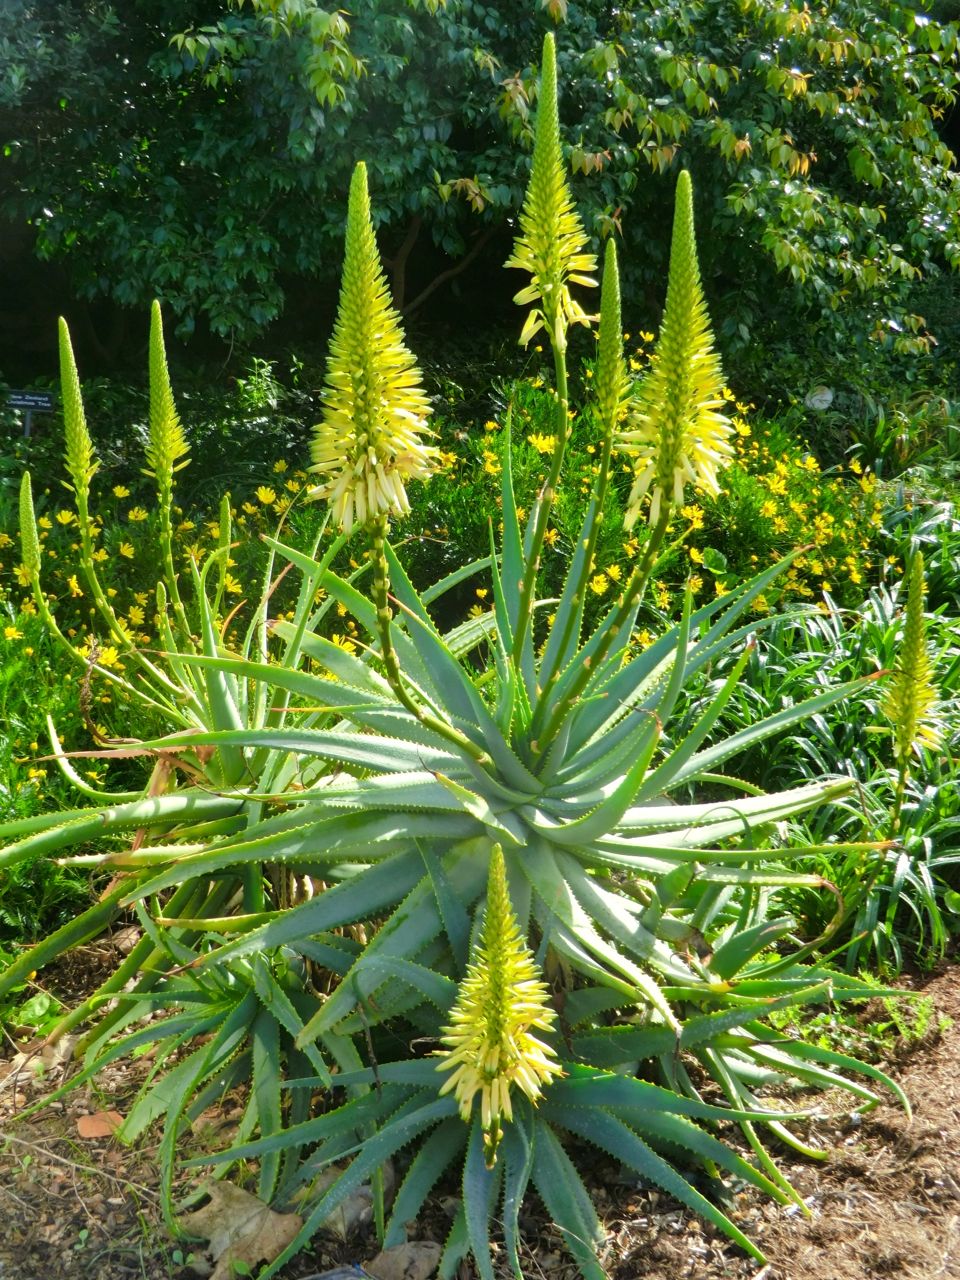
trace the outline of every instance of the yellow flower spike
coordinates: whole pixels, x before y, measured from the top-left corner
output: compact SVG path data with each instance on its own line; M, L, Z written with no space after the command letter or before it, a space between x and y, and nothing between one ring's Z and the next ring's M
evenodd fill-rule
M941 725L936 711L940 694L933 680L930 657L925 637L924 601L925 591L923 558L921 552L915 552L910 562L904 632L892 679L882 705L882 710L894 726L894 751L899 769L906 772L911 755L924 749L937 750L942 742Z
M72 484L65 486L73 489L80 507L81 521L86 520L86 505L90 482L98 467L86 422L78 373L66 322L61 316L58 321L59 331L59 348L62 402L65 428L66 453L65 457L66 467Z
M519 340L524 347L544 327L557 351L566 350L566 329L573 323L589 325L593 320L571 296L570 283L595 287L596 258L584 249L588 242L565 177L559 133L555 42L551 32L544 39L541 77L531 175L520 216L521 233L505 266L529 271L532 281L515 295L514 301L520 305L537 304L529 313Z
M439 464L438 450L421 442L430 408L414 358L405 344L400 319L392 305L376 245L371 217L365 164L359 162L354 171L349 196L343 276L323 395L324 417L313 433L311 472L325 478L309 491L309 496L326 498L338 525L348 533L355 522L363 525L380 515L401 515L410 511L404 484L409 479L427 480Z
M511 1087L518 1086L535 1105L545 1084L563 1072L552 1048L529 1032L532 1027L550 1031L556 1016L548 1002L548 988L539 978L533 957L524 942L510 901L502 848L495 844L491 856L486 905L479 947L465 975L451 1013L451 1024L443 1030L442 1043L447 1047L436 1070L453 1072L440 1089L441 1095L454 1090L462 1119L469 1123L475 1098L479 1093L481 1124L485 1135L484 1148L488 1167L494 1166L503 1123L512 1121Z
M686 482L716 497L719 492L717 472L731 461L734 451L730 439L734 429L728 417L721 413L723 378L713 341L701 284L695 243L691 181L685 170L678 179L666 305L653 369L637 393L636 407L618 438L617 447L635 457L635 479L628 501L625 524L628 529L637 521L643 497L650 492L649 523L656 525L666 505L681 506Z
M598 339L598 353L595 384L595 392L602 422L606 431L613 432L618 428L628 409L632 390L623 352L623 342L620 331L621 305L619 277L615 244L611 239L606 243Z
M175 407L166 358L160 306L156 300L152 303L149 345L149 389L150 393L149 438L145 449L147 464L145 474L156 478L162 494L161 501L169 501L174 474L189 464L189 448Z
M30 472L24 472L21 481L19 505L19 519L22 565L23 574L17 570L18 578L22 586L30 585L39 575L41 560L41 554L33 504Z

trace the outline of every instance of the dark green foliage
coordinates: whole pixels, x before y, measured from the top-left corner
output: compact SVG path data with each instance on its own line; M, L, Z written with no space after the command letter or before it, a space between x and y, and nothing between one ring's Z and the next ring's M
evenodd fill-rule
M539 40L551 17L532 0L507 6L490 0L452 0L436 13L406 0L357 0L344 27L332 20L310 39L314 0L285 5L281 23L266 3L230 7L224 0L130 0L121 7L7 0L10 35L0 45L0 210L34 222L40 256L66 256L82 295L108 294L123 305L167 298L184 333L202 318L216 334L251 335L304 295L301 281L331 282L349 170L358 155L377 162L375 202L397 302L413 305L439 272L483 248L492 267L506 255L505 221L518 209L526 174L514 140L530 143ZM696 178L704 276L727 350L770 352L803 325L799 369L809 373L812 357L866 356L874 339L895 353L927 351L926 298L910 293L921 276L937 291L960 251L958 178L936 129L958 83L956 27L897 4L844 0L821 12L758 0L610 6L602 0L567 6L559 34L562 128L587 229L597 236L617 229L639 249L625 295L626 313L651 319L667 251L668 204L679 164ZM931 319L949 327L952 315L932 298Z

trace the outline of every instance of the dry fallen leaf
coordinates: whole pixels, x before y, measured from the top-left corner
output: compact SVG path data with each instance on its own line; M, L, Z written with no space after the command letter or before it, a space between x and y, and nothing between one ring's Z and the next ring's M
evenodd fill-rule
M303 1219L297 1214L280 1214L272 1210L257 1197L227 1182L211 1182L205 1188L210 1200L199 1209L179 1218L179 1225L187 1234L208 1240L207 1251L217 1264L210 1280L230 1280L234 1273L234 1264L241 1263L252 1269L262 1262L271 1262L290 1244L303 1224Z
M77 1129L80 1137L90 1139L109 1137L117 1131L123 1123L123 1118L117 1111L106 1111L88 1115L79 1116L77 1120Z
M16 1085L20 1076L28 1070L34 1078L45 1079L55 1071L63 1072L70 1059L77 1040L77 1036L65 1035L52 1043L46 1040L39 1039L11 1058L9 1062L0 1068L0 1093L5 1088Z
M348 1195L323 1221L323 1229L346 1243L350 1236L373 1220L373 1193L369 1183L364 1183ZM309 1186L303 1188L294 1198L301 1208L310 1209L341 1175L344 1167L335 1165L322 1171ZM382 1168L385 1203L389 1205L392 1200L396 1179L392 1161L387 1161Z
M371 1261L364 1263L364 1269L375 1280L427 1280L435 1274L442 1252L441 1245L431 1241L412 1241L383 1251Z

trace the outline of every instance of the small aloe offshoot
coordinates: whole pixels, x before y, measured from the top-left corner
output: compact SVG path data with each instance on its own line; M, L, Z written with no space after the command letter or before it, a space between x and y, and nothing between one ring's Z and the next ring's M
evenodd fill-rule
M932 663L926 638L924 565L921 551L915 551L910 560L906 577L907 595L903 635L893 674L882 705L882 710L893 726L893 743L897 781L891 818L890 835L895 838L900 829L902 810L912 760L926 750L937 750L942 742L942 721L938 713L939 691L934 681Z

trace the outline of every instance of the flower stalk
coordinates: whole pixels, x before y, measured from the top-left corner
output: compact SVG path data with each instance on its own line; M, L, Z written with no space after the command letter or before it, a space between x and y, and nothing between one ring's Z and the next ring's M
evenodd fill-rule
M589 507L585 553L557 653L565 652L575 627L579 628L582 621L582 604L588 583L594 572L596 549L603 518L603 508L608 488L614 436L628 410L632 390L623 352L620 287L616 248L613 240L607 240L601 291L601 306L598 333L598 354L595 384L602 436L601 455ZM531 735L535 740L540 731L545 710L550 704L552 691L561 674L559 664L546 674L531 724Z
M519 305L535 304L528 313L519 341L525 346L541 329L545 331L554 356L557 428L550 466L531 513L533 533L520 591L520 604L513 648L513 662L518 669L532 615L532 606L543 543L559 481L565 449L571 433L566 355L568 327L572 324L592 325L593 319L572 296L569 285L595 286L596 259L586 249L588 240L571 195L564 168L559 129L555 40L551 32L544 40L531 175L519 220L521 233L505 266L530 272L531 281L513 297Z
M602 368L598 368L598 389L606 428L613 434L615 447L635 457L635 474L625 519L626 528L634 526L648 494L650 533L597 650L564 696L554 706L547 724L539 724L531 745L535 755L542 756L569 711L642 601L676 506L682 503L686 482L712 493L718 492L717 472L732 459L732 424L721 412L722 371L713 345L697 260L690 175L683 171L678 181L665 312L652 372L636 394L628 397L622 381L626 376L616 358L615 341L619 341L619 317L616 340L600 318L607 337ZM613 281L611 277L610 321L613 309Z

